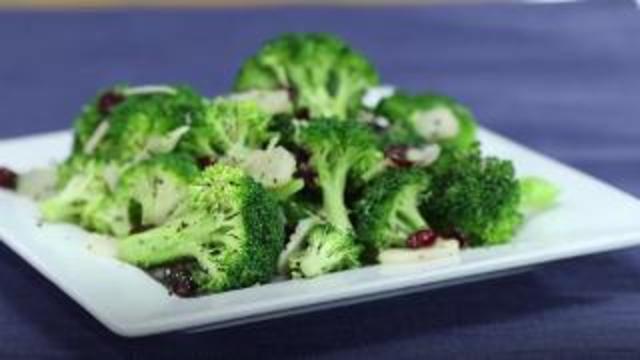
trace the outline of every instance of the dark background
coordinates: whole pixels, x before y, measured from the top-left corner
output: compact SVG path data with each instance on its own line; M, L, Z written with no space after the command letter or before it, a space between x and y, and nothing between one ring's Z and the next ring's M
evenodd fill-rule
M96 90L124 80L132 84L174 82L191 84L210 96L229 90L236 68L263 40L284 31L332 31L346 38L375 62L385 82L410 90L437 90L458 98L472 108L483 125L592 174L638 196L640 190L640 13L632 2L611 0L557 5L486 5L356 8L340 7L195 10L17 11L0 12L0 138L66 128L82 106ZM551 265L527 274L195 335L173 334L129 341L111 334L5 247L0 245L0 358L243 358L248 357L301 358L539 358L543 359L640 358L640 250L630 250Z

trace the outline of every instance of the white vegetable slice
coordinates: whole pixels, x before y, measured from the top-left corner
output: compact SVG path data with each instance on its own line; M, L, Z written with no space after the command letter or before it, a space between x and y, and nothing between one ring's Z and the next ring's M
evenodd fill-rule
M406 157L411 162L423 167L428 166L435 162L439 157L441 153L441 147L437 144L431 144L418 148L410 148L407 150Z
M380 86L372 87L366 90L366 91L362 98L362 105L370 109L376 108L381 101L386 98L391 96L395 93L395 89L393 86L385 85Z
M150 137L147 142L144 149L140 153L135 160L140 161L148 158L154 154L165 154L173 151L183 136L190 131L190 126L184 125L173 130L165 135Z
M118 166L112 163L106 165L103 172L103 177L108 186L111 191L114 191L115 189L120 176L120 170Z
M284 249L279 256L278 263L278 272L285 275L288 271L289 258L302 248L306 236L315 225L319 223L319 219L315 218L308 218L302 220L298 223L294 232L290 237L289 241Z
M438 239L436 243L430 247L418 249L390 249L382 251L378 256L379 263L384 264L403 264L437 260L452 257L458 256L460 249L458 240Z
M454 113L449 108L443 107L437 107L437 108L421 112L415 115L414 119L417 132L424 138L428 140L432 140L449 139L457 136L460 130L460 125L458 120Z
M142 85L144 86L129 87L121 91L122 94L126 96L142 95L153 94L158 94L158 93L171 95L175 95L178 91L176 89L170 86L164 85Z
M243 163L242 168L246 171L257 181L268 188L273 188L285 185L292 180L296 169L296 161L294 156L287 150L279 145L265 150L256 150L251 152Z
M85 144L83 150L84 154L91 155L107 133L110 127L110 123L106 120L103 120L96 128L91 136Z

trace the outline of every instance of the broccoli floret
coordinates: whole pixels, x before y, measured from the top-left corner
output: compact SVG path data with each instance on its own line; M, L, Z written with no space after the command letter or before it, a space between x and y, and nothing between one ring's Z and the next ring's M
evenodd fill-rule
M413 96L401 93L397 93L383 100L375 111L392 122L385 135L387 143L414 145L426 142L440 144L444 149L461 150L471 148L476 140L476 122L469 110L452 99L441 95L427 94Z
M364 195L356 207L356 225L358 237L366 246L370 253L374 254L390 247L404 247L407 239L411 234L419 230L428 228L428 224L420 213L419 207L428 197L429 193L430 179L424 172L413 169L392 169L384 173L370 183L365 190Z
M352 229L347 208L345 204L345 192L349 176L354 172L365 173L367 169L375 168L381 160L382 156L377 147L377 138L367 127L354 121L341 121L333 119L315 119L310 122L308 126L301 129L299 137L299 144L307 149L311 155L309 162L318 174L318 184L322 191L323 214L328 222L339 229L347 231Z
M144 268L167 265L180 261L191 260L199 264L190 275L198 293L202 294L244 287L269 280L275 272L278 256L283 247L283 221L277 204L264 188L238 168L219 164L206 169L189 188L188 198L184 207L163 225L142 233L123 238L118 244L118 255L122 260Z
M73 153L76 155L83 154L85 146L91 138L97 136L95 134L96 130L104 119L119 105L126 99L122 93L127 87L126 85L116 85L109 89L102 90L92 99L90 103L84 106L81 113L74 121L74 132Z
M85 211L85 220L87 227L102 233L109 233L118 236L128 235L133 228L145 228L162 224L171 215L187 196L188 186L199 173L199 169L190 157L178 154L162 154L141 162L129 168L122 173L113 192L110 196L106 196L92 208Z
M188 87L151 86L143 87L124 87L120 86L102 94L90 105L86 108L75 124L74 154L98 156L117 161L134 161L144 159L156 154L171 152L178 146L182 138L189 132L191 124L196 124L204 122L207 101Z
M86 209L92 207L95 203L100 201L102 197L109 193L109 185L104 176L104 172L107 165L103 161L78 159L78 160L71 162L59 172L59 189L57 193L41 202L39 205L43 220L50 222L69 222L79 224L83 224L84 214Z
M359 258L361 251L352 232L339 229L330 224L321 224L313 227L305 237L305 245L301 250L292 254L289 258L289 269L293 277L301 277L310 278L332 272L344 270L360 266Z
M241 68L234 83L236 91L288 89L293 95L294 112L308 112L311 117L336 117L343 119L355 113L360 106L362 96L368 87L378 84L378 76L374 68L366 58L353 50L341 40L331 35L316 33L302 33L298 34L285 34L266 43L257 54L247 60Z
M185 137L184 147L191 152L201 155L224 155L236 162L242 160L250 150L263 147L273 135L268 131L271 120L271 116L262 110L253 101L238 101L219 98L207 107L203 122L194 123L192 131Z
M554 205L559 195L560 191L556 185L542 178L533 176L521 178L519 181L521 195L521 199L519 207L520 211L525 215L534 214L545 210Z
M444 165L436 165L432 170L431 196L421 207L423 215L430 225L442 234L454 230L460 232L470 241L471 246L502 244L510 240L523 222L523 216L519 210L521 193L512 162L490 157L482 157L478 149L457 153L453 160Z
M302 277L313 277L326 273L359 266L358 258L362 248L357 243L345 201L345 192L350 174L374 166L380 159L375 136L368 128L354 121L343 121L332 119L315 119L299 131L298 144L306 148L310 154L309 162L318 174L317 181L322 194L322 207L318 215L323 220L306 235L300 250L289 258L289 267L293 276ZM294 209L290 209L290 216L295 217L301 214Z

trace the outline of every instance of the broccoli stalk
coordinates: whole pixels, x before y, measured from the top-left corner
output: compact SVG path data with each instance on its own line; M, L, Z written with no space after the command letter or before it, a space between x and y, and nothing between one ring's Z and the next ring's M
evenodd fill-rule
M189 275L199 294L229 290L268 281L275 272L278 256L283 247L283 221L277 203L260 185L238 168L221 165L216 165L206 169L189 188L189 195L184 207L161 226L142 233L126 237L118 243L118 257L129 263L145 268L168 265L185 260L194 261L198 264Z
M366 246L370 253L374 254L391 247L405 247L407 238L414 232L429 227L419 210L419 205L427 199L431 179L421 171L412 169L391 169L372 181L367 187L362 198L356 206L356 225L358 237Z
M306 147L311 154L310 163L318 174L318 184L322 191L323 205L322 213L327 220L338 229L349 231L353 229L345 202L345 192L349 176L358 171L366 172L366 170L375 167L380 161L381 155L377 148L375 135L362 125L356 122L350 121L345 122L331 119L317 119L301 130L299 145Z
M322 190L323 202L324 207L323 212L328 222L341 229L345 230L349 230L353 227L349 220L348 211L345 203L344 196L346 188L346 184L349 168L349 163L351 159L345 157L332 167L326 163L323 157L314 162L319 175L319 183Z
M381 157L376 146L376 138L366 127L354 121L343 121L331 119L315 119L308 126L301 129L299 136L299 145L305 147L311 154L309 161L318 174L318 184L322 193L322 206L321 215L324 219L324 223L317 225L307 233L305 246L289 258L289 267L294 277L312 277L360 265L358 259L361 249L356 240L345 201L345 193L349 176L358 171L373 167Z
M521 200L519 205L519 209L525 216L535 214L545 210L553 206L557 199L560 192L557 186L542 178L530 176L519 179L519 184L521 195Z

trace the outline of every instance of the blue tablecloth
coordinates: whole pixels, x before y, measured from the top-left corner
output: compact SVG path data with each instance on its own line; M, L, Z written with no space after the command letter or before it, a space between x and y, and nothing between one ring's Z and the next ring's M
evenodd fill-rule
M133 83L186 82L212 95L228 89L238 64L266 38L284 31L333 30L374 59L385 81L410 90L436 89L455 96L472 107L483 124L640 196L640 14L630 2L613 0L559 5L481 5L455 7L303 8L232 9L211 11L0 12L0 138L65 128L95 89L124 80ZM4 246L0 246L0 359L33 358L248 358L477 358L576 358L640 358L640 250L630 250L551 265L527 274L195 335L173 334L134 340L120 338L110 333Z

